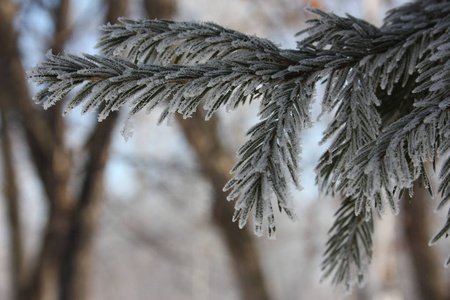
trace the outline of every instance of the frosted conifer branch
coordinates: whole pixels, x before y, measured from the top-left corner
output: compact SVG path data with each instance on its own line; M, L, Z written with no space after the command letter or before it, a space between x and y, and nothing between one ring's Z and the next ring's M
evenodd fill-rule
M294 218L293 207L289 200L288 192L290 182L299 189L298 175L300 171L298 163L301 148L299 144L301 130L310 125L309 110L313 89L313 83L305 84L301 81L305 76L299 76L299 70L311 73L318 64L312 65L306 61L316 55L311 51L302 52L281 50L269 41L253 37L209 23L203 23L160 21L136 21L122 20L123 25L112 25L104 27L106 34L101 39L99 45L106 54L118 54L123 53L131 60L164 65L170 62L190 65L204 60L208 62L219 60L224 61L235 59L254 62L252 68L267 81L263 84L255 80L251 86L260 86L261 104L260 113L261 121L248 132L250 139L239 151L239 160L233 170L235 177L225 186L224 190L233 189L227 199L239 198L235 205L236 211L233 220L238 220L241 228L246 224L250 212L255 206L255 234L263 235L263 221L267 220L267 234L272 237L276 231L271 198L275 194L280 211L284 210L290 218ZM278 68L281 63L290 67L275 73L270 69ZM307 63L294 69L291 67L303 61ZM126 49L120 45L132 45ZM198 44L203 45L200 50ZM226 97L235 97L231 94Z
M437 159L435 149L440 156L449 148L448 101L449 55L449 18L450 6L447 2L431 5L418 2L392 11L382 28L378 31L363 21L354 21L319 12L321 18L313 21L313 30L307 29L310 36L298 43L300 48L306 43L313 43L317 48L333 50L351 55L367 53L356 65L352 64L346 68L334 69L328 77L323 105L326 112L335 109L335 115L324 136L324 140L333 137L331 145L318 164L318 181L324 191L347 194L347 201L355 206L355 213L363 220L372 220L371 210L374 205L379 213L383 213L386 200L394 212L398 213L398 202L405 188L410 188L414 180L421 178L425 186L431 191L423 163ZM347 274L337 261L326 260L327 270L325 277L334 272L334 281L349 284L348 280L339 275ZM332 251L338 251L341 240L337 234L329 239L328 257ZM346 218L342 215L337 215L336 224L345 224ZM449 230L448 221L435 240ZM360 92L364 100L351 101ZM355 69L363 75L359 77L349 73L358 74ZM367 103L372 99L372 105L360 105ZM345 258L341 264L350 263Z
M207 64L193 66L173 65L163 66L143 64L134 64L121 58L115 57L85 55L81 57L71 55L59 56L48 54L47 61L29 71L29 78L39 84L48 83L35 97L36 102L44 102L44 107L49 107L68 93L76 85L87 82L68 103L66 112L84 102L83 112L92 111L105 104L99 115L99 119L106 118L111 111L117 110L127 103L131 104L131 115L145 108L149 111L159 104L167 105L161 117L160 122L174 113L180 113L187 117L193 114L202 101L209 117L221 106L226 105L233 108L250 97L263 97L261 115L263 131L253 130L251 139L242 149L251 147L251 152L242 151L241 163L257 173L247 173L236 167L235 184L228 186L234 188L233 195L241 194L241 200L236 204L241 228L245 223L254 202L261 213L256 218L256 233L262 234L262 216L268 220L269 236L275 232L274 220L270 200L271 190L276 194L279 207L293 217L292 206L288 204L288 182L294 182L298 187L298 157L300 149L298 138L300 130L309 125L309 103L313 90L312 86L304 86L296 79L288 80L290 73L285 71L287 65L257 61L211 61ZM264 190L259 188L258 197L248 191L248 183L258 184L262 181L266 182Z
M29 71L28 75L29 79L39 84L48 84L33 98L39 103L43 103L44 107L49 107L67 95L75 86L87 82L68 103L65 113L84 102L83 113L95 110L102 103L106 104L104 110L98 115L100 120L105 118L112 111L117 110L128 102L132 107L130 113L132 115L145 108L149 113L157 104L166 104L166 110L161 117L161 121L171 114L179 113L189 117L205 99L204 106L210 117L220 106L225 105L232 109L250 97L258 97L264 94L263 84L272 82L271 75L283 71L287 66L271 64L271 72L262 76L258 74L258 68L262 68L260 62L216 61L206 64L194 66L171 65L165 66L134 64L122 58L92 55L86 54L82 57L71 55L59 56L48 53L47 60Z
M137 21L122 18L118 20L123 24L105 25L100 28L106 33L101 36L96 47L100 49L105 55L125 55L136 62L148 63L153 61L166 64L193 64L213 59L218 60L232 60L236 59L243 60L247 59L254 60L263 58L272 60L276 59L280 49L269 40L247 35L209 22L177 22L165 20L141 20Z
M442 199L437 208L438 210L442 209L445 205L447 205L450 200L450 157L449 157L442 166L440 174L440 178L441 182L439 187L439 191L441 195Z
M161 120L175 113L190 117L199 105L203 105L209 118L221 105L232 109L249 99L258 99L260 121L248 131L249 139L239 150L234 176L224 189L231 189L229 199L237 199L235 217L242 228L253 208L255 213L255 231L258 236L263 233L263 222L267 219L269 236L275 232L271 199L274 194L279 208L293 218L293 209L287 193L290 183L298 187L300 132L311 124L309 108L316 83L322 80L326 85L322 106L324 111L335 114L322 140L332 139L331 144L317 166L317 180L324 191L345 196L331 232L323 266L326 277L333 274L333 282L350 287L355 278L360 282L365 266L364 261L370 262L373 226L373 206L381 215L387 202L394 214L398 212L398 202L405 190L411 188L415 180L420 180L431 191L424 165L444 156L450 148L450 95L448 89L450 82L450 3L446 1L418 1L390 11L381 29L352 16L340 17L317 10L311 10L320 17L310 21L311 26L299 34L307 34L298 44L297 50L282 50L268 40L246 35L211 23L161 21L151 20L136 21L121 19L122 24L103 26L104 34L97 45L106 56L48 56L48 60L30 71L29 79L46 86L34 97L48 107L63 98L77 85L83 86L69 101L68 110L84 102L83 112L92 110L104 103L100 118L128 103L131 107L131 115L143 109L150 111L158 104L166 106ZM443 198L438 208L446 206L450 197L448 160L441 171L439 191ZM449 219L431 243L448 234Z
M366 274L366 270L372 259L372 248L373 246L372 237L374 229L373 218L366 220L360 215L355 214L354 198L347 198L343 200L339 209L335 215L335 221L332 227L329 231L330 237L327 243L322 265L323 275L323 279L333 274L332 282L335 284L344 284L347 291L355 284L363 285Z
M275 231L274 220L270 198L270 189L275 193L280 211L284 210L291 219L295 218L287 192L289 188L289 183L294 183L295 187L300 188L298 180L299 169L298 164L300 149L300 134L301 130L310 126L309 109L313 90L313 86L308 86L296 80L290 80L268 90L263 102L260 113L261 121L249 130L250 140L239 149L238 162L232 170L235 174L223 190L233 189L227 198L231 200L239 197L236 206L235 220L239 217L239 227L244 226L250 210L256 204L255 227L255 234L262 235L262 228L263 216L268 219L268 233L270 237ZM258 190L261 195L261 200L254 197L254 190Z

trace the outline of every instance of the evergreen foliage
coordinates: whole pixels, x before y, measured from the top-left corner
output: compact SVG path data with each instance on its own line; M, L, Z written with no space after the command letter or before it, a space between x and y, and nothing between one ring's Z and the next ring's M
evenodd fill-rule
M309 21L310 27L303 31L296 50L283 50L268 40L250 36L210 23L120 19L121 23L101 27L105 33L97 43L102 55L47 55L47 60L29 71L29 79L45 86L33 98L47 108L65 97L77 86L82 87L70 97L65 112L83 103L83 113L100 109L99 120L125 105L131 106L130 117L144 109L148 113L159 104L165 107L160 123L178 113L188 118L202 105L209 119L222 105L231 110L248 101L260 101L259 122L248 131L248 141L238 150L238 161L232 171L234 175L223 190L231 190L228 199L237 199L234 220L239 220L239 227L244 226L252 209L254 213L255 233L262 236L266 222L269 237L276 232L271 198L275 197L279 210L294 218L293 208L288 193L290 185L301 187L298 181L301 131L312 125L310 107L317 83L325 82L326 89L322 102L323 112L334 116L324 135L323 142L331 138L331 144L317 165L317 180L321 189L344 199L336 217L327 246L323 266L325 278L333 273L333 281L349 288L355 281L363 282L365 267L371 259L373 225L373 211L382 215L387 205L395 215L399 212L399 202L406 189L411 195L413 183L418 180L432 192L424 164L430 162L435 166L439 158L443 160L438 191L442 199L437 209L447 207L450 197L450 158L446 158L450 144L450 59L450 2L434 0L410 3L389 12L381 29L351 16L341 17L315 9L311 10L319 18ZM450 209L446 223L429 244L433 244L450 232Z

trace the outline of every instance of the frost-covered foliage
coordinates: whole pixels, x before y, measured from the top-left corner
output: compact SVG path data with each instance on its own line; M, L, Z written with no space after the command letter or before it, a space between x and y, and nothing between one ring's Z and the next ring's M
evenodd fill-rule
M246 35L211 23L177 22L158 20L137 21L121 19L121 24L102 26L104 33L97 44L103 55L47 55L47 60L29 71L29 79L45 87L34 97L37 102L49 107L69 94L75 86L81 85L80 89L69 97L65 112L83 103L83 112L99 110L99 120L106 118L110 112L127 105L131 106L130 116L142 110L149 112L159 104L165 107L160 122L178 113L190 118L200 105L207 111L207 119L221 107L234 109L248 101L260 101L259 122L248 131L248 140L239 150L237 163L233 169L234 176L223 189L230 190L229 199L237 199L235 218L244 227L252 209L254 213L255 233L262 236L266 222L269 237L276 233L271 199L275 198L279 209L294 219L293 208L288 195L289 185L300 187L298 180L301 131L312 125L310 107L317 83L325 82L326 91L322 101L323 111L335 115L322 140L333 140L317 166L317 180L321 189L345 199L337 213L325 254L323 266L325 278L333 273L333 281L348 288L355 282L363 282L365 267L371 259L373 225L373 211L382 214L387 205L395 215L399 212L399 202L406 189L411 194L414 181L419 181L431 191L424 163L431 162L434 166L439 158L445 160L440 175L439 193L442 199L437 209L447 207L450 197L450 158L446 158L450 144L450 50L450 1L423 1L405 5L389 12L381 29L352 16L340 17L317 10L312 10L319 18L310 21L311 27L298 34L303 36L296 50L282 50L268 40ZM450 231L450 210L446 224L430 243L435 243Z

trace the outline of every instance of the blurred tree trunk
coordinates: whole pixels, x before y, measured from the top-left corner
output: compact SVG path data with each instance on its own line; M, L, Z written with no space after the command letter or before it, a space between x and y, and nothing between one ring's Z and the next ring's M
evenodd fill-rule
M172 19L176 11L177 7L177 0L144 0L143 3L148 18L151 19Z
M415 287L418 294L418 299L429 300L450 300L449 288L446 286L442 272L442 266L438 259L436 248L427 246L432 236L431 235L429 213L430 203L425 203L431 200L427 190L416 182L413 188L414 194L412 199L405 195L403 201L403 209L401 216L404 229L404 237L409 250L412 264L413 276L416 282Z
M1 131L1 148L3 171L3 190L6 202L5 203L8 225L9 223L9 249L11 257L11 275L12 297L15 299L19 299L23 290L23 275L24 253L21 223L19 209L19 203L18 190L16 180L16 172L13 163L11 140L9 134L9 126L6 120L7 117L5 104L0 95Z
M100 211L103 201L103 174L109 155L110 143L114 128L117 122L118 117L118 113L114 113L101 123L97 123L87 141L85 148L89 155L84 168L85 175L77 196L76 205L70 219L70 225L67 242L65 245L65 251L61 261L60 296L60 300L81 300L88 299L89 282L89 278L93 247L95 234L100 216ZM106 22L116 23L119 17L127 15L128 9L128 0L104 0L107 7Z
M213 188L213 222L222 234L223 240L232 258L232 268L239 286L242 299L249 300L266 300L270 299L258 255L258 251L252 236L246 229L240 229L232 220L234 209L232 203L227 201L223 188L229 179L229 172L234 164L233 158L228 154L222 145L216 131L216 117L211 118L206 124L203 114L197 113L191 119L183 120L181 116L177 116L177 120L187 140L195 152L204 176L211 184ZM155 18L170 19L174 14L177 2L173 0L145 0L144 4L147 12L147 16L151 19Z
M226 200L226 195L223 191L223 187L230 178L229 171L233 166L233 160L222 145L217 135L216 126L216 119L212 118L206 123L202 115L198 114L192 118L184 120L178 116L179 123L187 139L195 152L205 178L210 182L213 188L213 222L222 233L224 242L232 258L232 266L241 291L242 299L249 300L265 300L270 298L264 279L262 268L258 256L258 251L253 238L246 228L240 230L237 225L231 221L234 211L233 204Z
M25 299L57 299L58 295L60 274L59 269L67 240L70 218L74 204L74 196L71 192L69 186L71 163L71 158L64 141L65 125L61 112L62 103L57 103L53 110L43 112L39 111L39 116L47 122L52 147L45 156L34 154L34 161L45 187L47 195L49 210L48 220L44 230L42 242L37 264L32 274ZM68 26L69 6L69 0L60 0L51 12L54 17L54 33L53 40L50 46L55 53L61 53L65 44L72 36ZM39 146L29 142L34 136L29 137L28 147L37 149L31 152L40 152ZM27 123L27 118L23 117L22 123Z
M100 209L103 202L103 174L109 154L109 146L112 134L117 117L117 114L113 114L99 126L97 126L92 134L93 139L89 151L91 154L84 170L85 174L84 182L77 200L77 204L70 218L70 226L63 256L61 260L60 281L60 300L79 300L88 299L88 288L89 278L94 238L100 215Z
M27 264L27 269L23 270L22 252L19 215L17 211L17 201L8 201L9 207L11 240L14 265L13 269L14 299L27 300L52 300L61 299L80 300L87 299L87 287L92 243L102 199L101 195L104 169L106 164L111 137L117 116L113 116L95 127L83 148L87 153L87 159L84 168L82 181L71 178L72 161L64 140L66 131L64 121L61 116L61 103L57 104L52 110L43 112L33 104L29 95L17 40L17 35L12 25L16 11L12 0L1 0L0 5L0 61L0 94L2 114L3 158L11 163L8 150L11 148L7 133L7 123L11 118L5 118L7 113L12 115L16 124L21 123L32 160L45 191L49 212L40 247L34 263ZM37 3L45 9L50 9L54 19L55 32L51 46L54 52L61 53L65 43L71 37L71 30L68 26L69 0L62 0L56 4L46 7L44 2ZM118 17L126 14L127 0L109 0L107 21L114 22ZM9 180L13 180L16 165L4 163L4 172ZM13 190L9 188L7 200L18 198ZM81 182L80 186L73 187L69 184ZM76 195L71 191L81 191Z
M44 176L51 171L46 167L51 153L52 141L47 120L38 116L42 116L32 105L31 99L28 94L27 85L25 81L25 74L21 62L20 53L17 44L17 36L13 28L13 20L16 12L15 7L12 1L4 0L0 6L0 43L3 45L0 48L0 86L3 115L10 115L15 118L5 118L4 122L8 123L13 121L20 122L20 119L26 120L23 124L28 146L40 176ZM11 289L15 292L14 296L18 299L23 299L25 286L25 282L14 282L18 284ZM51 191L49 181L43 181L44 188L49 195L54 195ZM10 228L11 233L14 234L20 233ZM27 274L18 277L23 280ZM22 251L17 248L12 251ZM45 263L39 263L40 267ZM41 278L41 283L45 280Z

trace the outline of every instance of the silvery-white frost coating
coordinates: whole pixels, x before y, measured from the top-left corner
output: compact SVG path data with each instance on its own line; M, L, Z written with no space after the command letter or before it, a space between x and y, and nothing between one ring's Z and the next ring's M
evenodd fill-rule
M206 110L209 119L220 106L232 110L248 101L260 101L259 122L248 131L248 141L238 150L238 161L232 171L234 176L224 188L230 190L229 199L237 199L234 218L242 228L248 219L250 212L254 211L255 234L264 234L264 221L269 237L275 234L275 225L272 203L275 198L278 208L294 219L293 207L288 194L291 185L298 187L299 157L301 150L299 137L303 129L311 126L310 109L316 82L325 80L326 88L322 101L323 112L335 114L324 135L323 142L331 138L331 144L317 165L318 182L322 190L340 195L344 198L331 233L323 265L325 276L333 274L333 281L349 288L356 282L363 282L365 268L371 257L373 223L372 210L382 215L387 204L394 214L399 213L399 202L405 190L412 192L413 181L419 180L431 191L424 164L445 156L450 146L449 101L448 86L450 82L449 41L450 6L448 2L429 1L405 5L390 12L381 28L350 16L344 18L313 9L318 16L304 32L307 36L298 43L298 50L282 50L268 40L246 35L211 23L181 22L149 20L137 21L121 19L122 24L104 26L105 35L100 38L98 45L104 55L64 56L48 55L48 60L30 71L29 78L40 84L47 84L34 98L48 107L65 97L78 84L82 88L69 100L65 113L82 103L84 113L100 109L99 119L105 119L111 111L119 110L125 105L131 106L130 117L142 110L150 113L158 104L166 107L159 122L169 119L177 112L188 118L201 106ZM450 198L450 163L447 159L441 172L438 191L442 198L437 209L445 208ZM434 243L447 234L450 226L448 221L430 243ZM128 138L131 131L123 130Z

